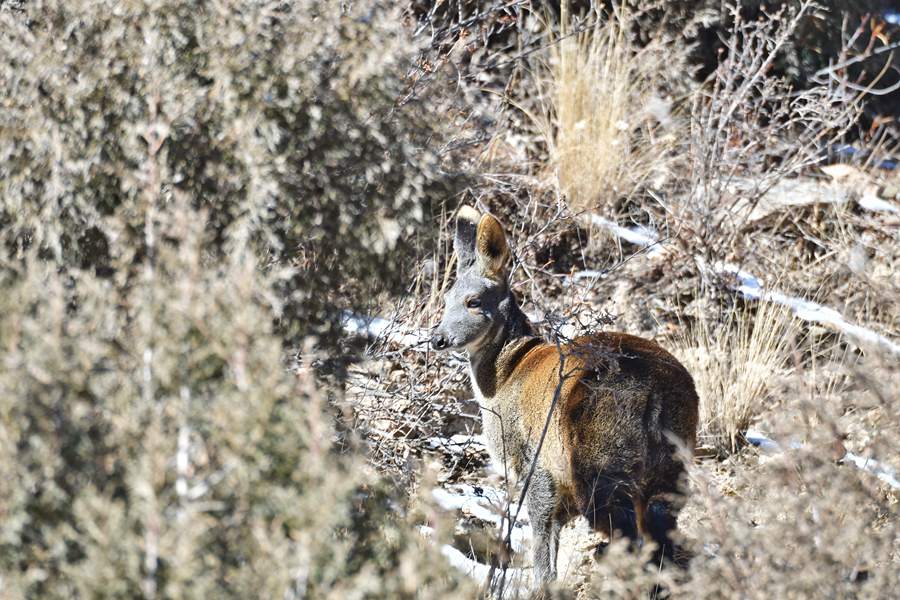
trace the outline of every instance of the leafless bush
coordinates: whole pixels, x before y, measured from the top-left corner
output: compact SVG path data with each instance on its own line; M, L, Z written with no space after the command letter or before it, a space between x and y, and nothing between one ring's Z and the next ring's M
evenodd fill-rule
M803 19L809 17L818 7L813 1L805 0L794 7L785 6L756 22L743 21L738 6L732 5L732 27L725 41L727 49L711 81L696 97L693 104L688 152L690 171L686 192L665 205L677 227L679 243L685 250L708 259L722 256L743 238L734 235L761 198L779 182L821 161L824 147L840 139L860 111L859 94L844 85L822 85L803 90L794 90L785 77L772 76L771 71Z

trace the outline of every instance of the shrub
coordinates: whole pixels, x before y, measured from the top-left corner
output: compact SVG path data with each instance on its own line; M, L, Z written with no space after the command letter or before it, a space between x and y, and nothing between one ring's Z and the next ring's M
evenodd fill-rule
M752 456L730 466L733 474L719 492L714 488L709 475L694 471L698 520L693 533L698 541L685 592L689 597L694 589L707 590L705 595L715 597L741 596L748 598L829 596L847 598L889 597L897 585L896 519L897 515L896 491L871 474L842 462L834 449L834 432L840 427L837 415L824 408L819 396L806 403L794 402L794 407L777 416L779 433L784 434L783 454L759 460ZM878 433L878 443L870 451L889 457L896 442L896 429L888 427ZM896 409L887 405L884 418L896 417ZM896 370L883 384L895 384ZM861 395L868 395L876 389L870 388ZM871 369L878 360L867 361Z
M340 390L325 386L311 373L312 359L334 349L341 310L367 303L371 292L402 281L404 259L426 236L420 227L443 203L453 181L442 173L433 146L442 141L442 122L427 118L406 77L414 47L386 3L362 7L309 1L186 3L169 0L38 2L0 10L0 222L0 507L0 596L47 598L126 597L167 598L279 597L458 597L465 589L396 507L405 502L366 468L349 433L337 428L332 405ZM285 364L285 346L303 353L299 363Z
M20 11L0 11L0 48L6 59L0 69L0 182L2 241L8 248L40 248L43 257L72 266L130 269L148 257L153 216L166 210L167 198L183 196L206 216L207 251L222 258L235 245L250 243L266 263L293 264L296 272L280 284L282 327L297 340L308 334L334 334L342 300L351 292L367 297L376 288L396 286L404 280L404 258L424 240L422 226L452 193L453 179L440 171L437 152L447 120L434 120L428 111L441 109L433 86L413 88L408 76L415 50L390 3L362 6L317 1L195 4L171 0L83 2L37 1ZM111 239L128 236L131 260L109 256Z
M155 258L134 282L102 280L84 271L65 271L30 258L3 264L0 387L0 457L5 481L0 503L0 586L4 596L57 597L135 596L177 598L202 597L334 597L411 596L421 585L439 595L444 585L456 586L430 558L428 571L407 566L430 554L402 517L391 517L391 499L352 456L338 456L330 414L307 369L292 375L282 367L281 343L272 326L271 279L263 276L251 252L236 251L223 263L209 264L203 258L204 221L184 202L160 217Z
M795 92L789 78L773 69L796 38L798 29L817 12L818 5L805 0L752 21L743 21L739 4L729 5L731 16L730 32L722 38L727 49L708 85L693 96L690 133L683 152L688 160L684 190L662 203L677 229L675 238L684 252L710 260L726 255L741 257L747 250L739 233L763 197L785 178L796 176L824 160L822 150L840 141L859 116L862 95L844 84L834 85L825 83Z

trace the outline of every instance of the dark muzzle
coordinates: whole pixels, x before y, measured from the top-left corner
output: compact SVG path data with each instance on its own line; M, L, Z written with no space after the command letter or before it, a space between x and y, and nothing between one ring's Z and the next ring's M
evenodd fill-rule
M447 338L445 334L439 333L435 333L431 338L430 342L433 349L437 350L441 350L445 349L449 347L449 343Z

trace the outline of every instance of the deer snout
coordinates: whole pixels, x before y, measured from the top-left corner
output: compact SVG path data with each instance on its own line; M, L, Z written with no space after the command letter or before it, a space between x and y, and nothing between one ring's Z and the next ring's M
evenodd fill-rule
M445 349L449 347L449 342L447 337L444 333L440 332L435 332L432 336L430 342L432 347L436 350L441 350Z

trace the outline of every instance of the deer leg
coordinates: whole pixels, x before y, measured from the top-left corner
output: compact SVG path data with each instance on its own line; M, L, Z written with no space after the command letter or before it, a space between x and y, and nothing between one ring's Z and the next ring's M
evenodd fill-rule
M558 508L559 500L552 477L547 472L538 470L530 483L526 498L529 516L534 534L533 546L535 586L539 588L542 584L556 579L557 573L556 564L562 520Z
M648 502L643 521L643 526L647 534L658 545L653 559L658 563L665 559L683 567L682 562L686 562L687 556L681 556L670 536L671 532L677 527L677 515L681 505L677 500L673 501L663 496L655 496Z
M588 480L590 484L578 480L576 484L583 514L593 529L607 534L610 540L621 535L637 546L640 540L636 515L636 508L630 488L626 483L627 477L614 474L600 474Z

